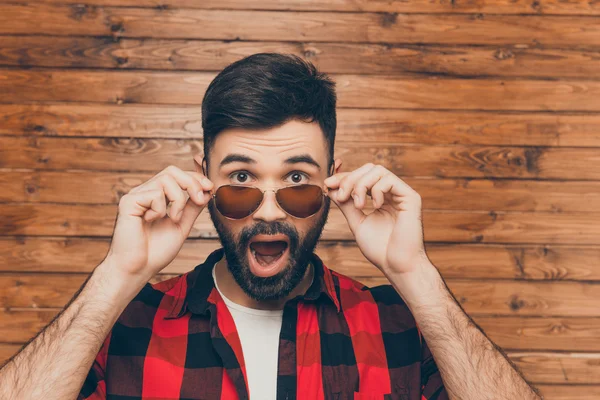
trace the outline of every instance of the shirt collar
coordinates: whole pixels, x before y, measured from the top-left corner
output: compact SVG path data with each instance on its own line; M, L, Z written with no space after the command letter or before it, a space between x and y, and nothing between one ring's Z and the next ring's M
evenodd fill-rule
M220 248L209 255L205 261L197 266L191 271L183 275L173 289L167 294L173 296L172 307L165 317L166 319L179 318L189 311L195 314L207 314L210 305L221 299L216 290L212 274L213 266L224 256L224 250ZM340 312L340 300L331 271L326 267L318 256L314 253L310 256L310 261L314 267L314 278L312 283L305 294L297 297L301 301L317 301L323 296L332 301L336 308L337 312Z

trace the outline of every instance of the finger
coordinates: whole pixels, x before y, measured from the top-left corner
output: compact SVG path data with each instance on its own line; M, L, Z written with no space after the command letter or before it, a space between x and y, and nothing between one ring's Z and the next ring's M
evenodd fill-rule
M160 183L163 176L168 175L173 177L181 188L187 191L190 198L191 198L199 204L202 204L203 192L209 192L215 185L206 177L202 174L194 171L184 171L174 166L169 166L142 184L131 189L129 193L137 193L137 192L157 189L162 186Z
M204 193L209 192L213 189L214 185L210 180L200 173L192 171L185 171L173 166L169 166L158 175L161 176L168 175L176 181L180 188L188 192L190 198L199 205L203 205Z
M168 175L164 175L159 179L166 197L171 204L171 207L169 213L170 218L177 222L179 221L180 214L184 207L186 203L187 199L182 189L172 176Z
M338 188L339 191L337 197L341 202L347 201L350 197L355 184L362 176L375 167L372 163L368 163L359 168L342 178Z
M354 186L352 195L354 199L355 205L357 208L362 209L366 204L366 198L368 193L371 189L380 179L388 174L392 174L388 170L381 166L377 165L370 170L359 178L356 182ZM372 196L372 190L371 193ZM375 206L375 200L374 203Z
M396 176L390 173L381 178L371 189L372 197L373 195L374 200L376 195L382 201L387 193L390 195L394 203L399 205L400 208L407 204L414 204L415 207L420 208L421 206L421 196L413 189ZM379 206L383 205L383 201L379 204L379 199L377 202ZM410 200L414 198L414 202Z
M341 172L343 173L338 173L331 176L325 179L324 182L327 187L332 189L336 189L338 188L340 183L343 178L350 174L350 172Z
M119 203L119 214L127 216L143 217L146 221L150 222L159 218L163 218L166 214L166 203L164 193L162 190L155 189L157 190L152 190L125 194Z
M359 224L361 223L366 214L361 210L356 208L353 201L339 201L338 199L339 191L336 189L329 191L328 196L331 198L341 211L347 221L351 231L354 233Z
M187 236L191 230L196 220L208 202L212 197L209 193L204 193L204 205L199 205L189 199L188 200L182 212L181 218L179 223L182 230Z

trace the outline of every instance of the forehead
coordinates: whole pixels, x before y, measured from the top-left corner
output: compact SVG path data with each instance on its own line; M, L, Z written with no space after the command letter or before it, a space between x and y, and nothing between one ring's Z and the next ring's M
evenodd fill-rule
M270 165L281 164L283 160L298 154L310 154L322 167L326 168L328 154L326 141L319 125L315 122L310 123L293 120L278 127L265 130L254 131L237 128L223 131L217 136L209 155L212 166L216 165L229 154L234 153L246 155L263 165Z

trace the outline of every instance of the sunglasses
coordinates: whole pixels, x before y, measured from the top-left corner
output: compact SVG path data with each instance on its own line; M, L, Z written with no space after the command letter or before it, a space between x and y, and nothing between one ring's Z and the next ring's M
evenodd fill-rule
M322 188L316 185L308 184L302 184L275 189L265 190L264 191L256 187L239 185L228 185L220 186L213 195L214 204L220 214L229 219L237 220L245 218L251 215L259 208L263 201L265 192L272 191L275 193L276 200L280 208L288 214L296 218L307 218L313 216L320 210L324 203L324 198L326 195Z

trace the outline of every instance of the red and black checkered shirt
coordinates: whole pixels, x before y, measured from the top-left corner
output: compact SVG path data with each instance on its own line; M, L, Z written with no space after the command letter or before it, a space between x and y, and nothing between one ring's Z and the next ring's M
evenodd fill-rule
M325 267L316 255L311 261L315 268L314 281L305 294L290 300L284 306L278 356L277 399L364 399L447 400L448 396L438 370L409 310L392 286L386 285L370 288ZM184 275L153 285L146 285L120 316L100 351L82 388L79 399L152 400L249 399L248 386L241 344L232 316L215 287L211 272L214 264L224 256L221 248L211 254L204 263Z

